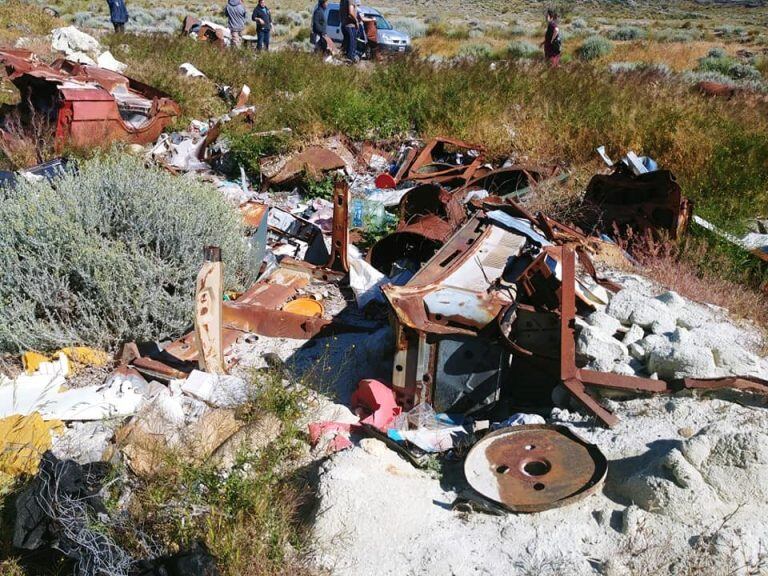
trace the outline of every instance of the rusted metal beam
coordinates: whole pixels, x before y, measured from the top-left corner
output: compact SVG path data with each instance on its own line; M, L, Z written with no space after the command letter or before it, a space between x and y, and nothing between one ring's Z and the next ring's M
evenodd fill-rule
M768 396L768 381L753 377L745 377L731 377L711 379L696 379L688 378L683 380L683 387L686 389L708 391L706 390L735 389Z
M349 187L345 180L336 180L334 188L333 202L334 206L332 232L331 252L326 268L338 272L349 273L348 253L349 235Z

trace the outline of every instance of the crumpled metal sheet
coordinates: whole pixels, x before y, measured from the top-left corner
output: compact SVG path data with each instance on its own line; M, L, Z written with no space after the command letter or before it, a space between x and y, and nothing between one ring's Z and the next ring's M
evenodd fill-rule
M139 144L154 142L169 123L180 114L180 107L168 95L152 87L113 71L60 59L49 65L43 63L29 51L9 50L0 52L0 62L4 65L9 78L23 96L19 106L25 117L34 112L55 122L55 146L60 150L66 145L76 147L93 147L117 140ZM143 120L135 123L130 119L132 115Z
M603 231L611 235L617 228L620 234L625 234L630 227L634 233L644 236L650 234L657 238L662 231L674 240L681 237L687 228L693 211L693 203L683 197L681 189L673 174L667 170L659 170L642 174L636 176L619 169L608 175L595 175L588 184L583 203L583 209L579 224L586 230Z

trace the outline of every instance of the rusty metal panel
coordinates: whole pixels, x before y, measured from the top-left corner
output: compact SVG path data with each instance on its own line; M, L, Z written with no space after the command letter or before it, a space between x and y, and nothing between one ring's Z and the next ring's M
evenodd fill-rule
M616 228L621 233L626 233L629 228L639 235L665 233L672 239L680 238L686 230L692 215L692 203L683 197L681 189L672 173L665 169L634 176L618 170L609 175L597 175L589 182L584 199L580 225L589 230L601 230L611 235Z
M50 102L56 109L55 147L60 150L66 146L83 147L100 146L115 140L143 144L155 141L164 128L181 112L179 106L165 93L112 71L59 59L50 66L42 63L32 53L17 51L0 51L0 61L5 67L9 77L22 94L38 92L56 96L55 101ZM148 120L137 127L123 121L120 111L121 105L127 110L145 114ZM18 105L24 107L35 100L24 100Z

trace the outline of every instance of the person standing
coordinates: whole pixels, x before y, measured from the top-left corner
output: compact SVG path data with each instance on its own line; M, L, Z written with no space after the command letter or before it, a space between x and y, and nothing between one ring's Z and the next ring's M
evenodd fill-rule
M547 24L547 28L544 41L541 43L544 47L545 58L552 67L558 67L560 62L562 44L559 29L557 22L557 12L553 9L548 9L546 14Z
M269 51L270 36L272 25L272 18L270 9L266 5L265 0L260 0L252 15L252 20L257 23L257 50L264 50Z
M358 6L358 16L362 26L368 49L368 56L371 61L379 61L378 31L376 18L371 16L367 16L362 13Z
M125 29L125 25L128 20L128 14L125 0L107 0L110 12L110 19L114 27L115 33L123 33Z
M327 20L326 16L327 0L318 0L318 3L314 11L312 19L312 34L311 41L315 46L317 51L324 53L328 52L328 47L326 38L327 32Z
M343 42L342 46L349 60L356 63L359 59L357 55L357 37L358 25L357 10L353 1L347 0L340 0L340 13L343 35Z
M245 26L247 15L246 9L241 0L228 0L225 10L228 20L228 25L231 35L231 47L239 47L242 42L242 32Z

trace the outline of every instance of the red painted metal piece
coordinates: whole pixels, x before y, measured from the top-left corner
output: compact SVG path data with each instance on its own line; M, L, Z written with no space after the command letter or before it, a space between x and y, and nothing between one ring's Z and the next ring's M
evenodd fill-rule
M181 113L179 106L169 95L116 72L60 59L49 65L41 63L30 51L0 51L0 62L4 65L9 78L18 89L22 97L18 106L24 118L36 113L44 118L51 118L55 121L54 145L60 151L64 146L83 147L101 146L116 140L139 144L154 142L166 126ZM134 124L123 119L138 114L147 120Z
M112 141L144 144L155 141L162 131L180 112L179 106L167 94L118 73L93 66L83 65L60 59L49 66L38 61L32 53L24 51L0 51L0 62L4 65L9 78L23 96L18 106L24 118L36 114L41 117L55 119L54 142L58 151L66 146L79 147L101 146ZM134 124L123 119L138 114L147 120Z

